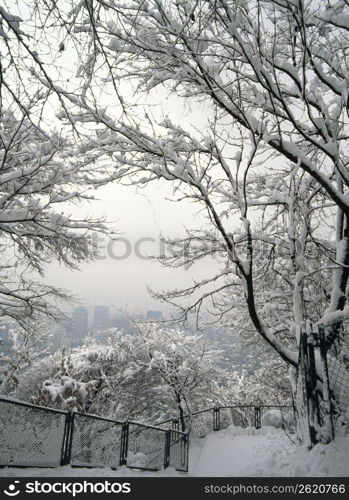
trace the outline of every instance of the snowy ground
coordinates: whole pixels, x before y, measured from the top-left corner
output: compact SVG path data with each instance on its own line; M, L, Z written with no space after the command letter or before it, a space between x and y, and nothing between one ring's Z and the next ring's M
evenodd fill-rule
M260 476L349 476L349 435L341 436L334 442L327 445L318 445L309 451L304 447L296 446L287 436L283 430L270 427L264 427L258 430L251 428L246 429L230 427L224 431L208 434L204 440L197 440L192 443L191 457L192 461L190 475L195 476L223 476L227 477Z
M282 430L271 427L264 427L258 430L250 428L231 427L219 432L211 432L203 439L195 438L191 440L190 455L190 469L188 474L179 473L172 468L157 472L138 471L122 467L115 471L108 468L100 469L83 469L66 466L54 469L50 468L44 469L30 468L26 469L6 468L0 470L0 476L55 476L118 477L141 476L181 476L185 475L205 477L284 476L349 476L349 434L340 436L336 441L327 445L318 445L309 452L306 448L294 445Z

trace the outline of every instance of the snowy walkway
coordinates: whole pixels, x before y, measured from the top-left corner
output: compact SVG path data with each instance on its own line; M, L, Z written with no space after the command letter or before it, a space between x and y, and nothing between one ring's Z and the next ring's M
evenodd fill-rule
M297 446L292 443L283 430L270 427L263 427L258 430L251 428L244 429L232 426L223 431L210 433L203 439L192 439L190 454L190 468L189 475L205 477L214 476L230 477L259 476L273 476L286 477L297 476L302 477L329 476L349 476L349 435L343 427L342 437L338 432L337 440L327 445L319 444L310 451L303 446Z
M251 428L244 429L232 427L223 431L211 433L204 439L192 439L190 455L190 474L193 476L231 476L229 477L257 476L265 474L265 463L271 460L276 455L283 453L292 452L295 447L283 431L279 429L267 427L258 430Z

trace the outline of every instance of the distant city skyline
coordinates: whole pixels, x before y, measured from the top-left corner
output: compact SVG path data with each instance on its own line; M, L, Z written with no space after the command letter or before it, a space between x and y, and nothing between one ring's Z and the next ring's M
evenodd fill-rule
M111 329L116 328L127 334L133 335L137 334L137 329L133 323L131 318L124 314L115 310L104 304L96 304L89 307L83 306L76 307L71 311L70 320L57 328L53 350L61 349L65 347L69 349L83 345L85 338L88 337L93 339L102 344L106 344ZM204 331L200 331L200 336L204 336L210 345L215 345L224 351L221 362L225 366L245 366L246 358L250 355L248 349L246 355L242 356L239 339L227 328L221 327L217 325L209 325ZM137 319L152 321L159 321L166 319L166 315L160 309L151 309L138 314ZM187 321L179 327L189 334L195 332L196 329L193 321ZM171 324L167 327L171 328ZM253 348L251 352L255 352ZM256 362L258 366L258 360Z
M60 325L56 325L57 332L57 338L54 342L54 350L65 346L69 348L79 346L83 344L85 338L89 336L103 342L107 340L107 332L113 328L117 328L131 334L136 333L136 328L133 324L131 319L125 314L115 311L113 312L112 308L107 305L98 304L90 307L80 305L71 310L69 318ZM144 314L138 313L135 319L158 321L164 318L162 310L147 310Z

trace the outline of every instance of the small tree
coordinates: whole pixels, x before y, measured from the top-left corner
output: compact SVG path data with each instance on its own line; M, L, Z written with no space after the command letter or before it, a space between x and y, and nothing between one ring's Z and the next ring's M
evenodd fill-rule
M49 349L49 341L47 331L47 321L42 323L36 322L30 330L15 326L10 328L8 334L10 338L10 348L7 348L4 352L0 352L0 394L8 393L16 389L19 382L18 376L23 368L27 367L32 363L34 363L37 358L45 355Z
M193 408L202 407L203 403L215 402L219 398L220 392L220 384L223 380L223 374L219 367L220 351L209 346L207 342L200 336L176 329L166 328L154 323L141 323L136 323L144 353L142 357L146 360L147 369L157 374L162 383L162 391L169 391L178 414L182 430L186 431L190 430Z

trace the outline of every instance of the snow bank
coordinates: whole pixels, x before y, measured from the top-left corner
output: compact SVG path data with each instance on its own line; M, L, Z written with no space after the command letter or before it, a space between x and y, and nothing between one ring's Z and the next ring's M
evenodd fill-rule
M262 427L268 426L272 426L277 428L281 428L285 429L294 427L294 419L293 412L282 412L279 410L269 410L262 415L261 422Z
M338 436L336 440L326 445L322 444L318 444L310 451L303 447L295 447L292 451L286 452L275 452L265 463L266 470L269 470L271 476L302 477L349 477L349 434L342 436Z
M232 426L223 431L208 434L204 440L197 439L192 441L190 453L190 475L195 476L253 477L273 476L280 477L349 476L349 432L345 433L345 427L335 441L327 445L319 444L310 451L305 447L295 445L282 429L273 427L262 427L261 429L249 428L244 429Z
M204 440L192 439L189 462L190 466L190 475L203 477L208 476L240 477L257 476L271 476L270 470L265 465L266 460L272 458L273 454L284 450L291 451L295 446L289 439L283 430L272 427L263 427L257 430L253 427L243 428L231 426L223 431L209 433Z

